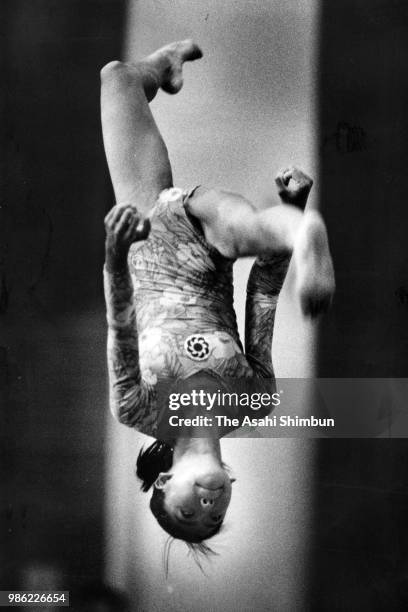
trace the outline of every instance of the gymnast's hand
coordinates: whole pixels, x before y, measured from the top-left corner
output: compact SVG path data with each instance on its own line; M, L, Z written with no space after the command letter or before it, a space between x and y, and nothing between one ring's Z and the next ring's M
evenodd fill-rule
M135 208L128 204L121 204L113 207L105 218L106 241L105 242L105 263L109 272L119 272L126 269L128 252L132 243L146 239L150 230L150 221L139 214Z
M275 179L279 195L283 203L293 205L303 210L305 208L308 197L314 181L306 174L298 168L293 166L279 171Z

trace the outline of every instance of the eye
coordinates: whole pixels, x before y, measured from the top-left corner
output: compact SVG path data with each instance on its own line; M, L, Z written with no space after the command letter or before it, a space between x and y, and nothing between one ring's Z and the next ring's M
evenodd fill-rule
M222 522L223 518L223 514L217 514L219 515L215 515L211 516L211 518L215 523L219 523Z
M180 509L181 514L183 517L184 518L188 519L193 517L195 512L191 511Z

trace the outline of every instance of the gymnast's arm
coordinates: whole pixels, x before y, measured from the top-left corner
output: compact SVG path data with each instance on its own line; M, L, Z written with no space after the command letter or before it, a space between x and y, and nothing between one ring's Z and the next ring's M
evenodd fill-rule
M115 206L105 219L106 237L106 257L104 271L104 288L107 313L108 331L107 352L110 395L110 409L114 416L122 423L145 432L150 429L147 425L152 421L152 403L155 390L143 380L140 371L136 318L133 297L133 287L127 264L127 253L133 241L145 239L149 230L146 220L140 228L138 218L134 210L127 206Z
M245 325L245 339L246 357L257 377L274 379L274 372L271 353L276 311L279 295L286 276L290 260L290 253L279 253L264 259L258 258L252 266L247 286L246 316Z

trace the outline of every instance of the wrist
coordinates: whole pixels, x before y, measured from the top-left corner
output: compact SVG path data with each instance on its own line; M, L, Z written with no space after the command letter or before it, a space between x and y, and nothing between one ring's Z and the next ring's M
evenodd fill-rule
M119 254L107 248L105 256L105 267L108 272L113 273L121 273L126 272L128 268L127 265L127 255Z

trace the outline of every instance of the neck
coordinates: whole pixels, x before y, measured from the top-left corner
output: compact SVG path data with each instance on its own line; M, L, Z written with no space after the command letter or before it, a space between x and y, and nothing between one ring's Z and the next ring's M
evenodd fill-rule
M177 439L174 446L173 463L192 455L206 455L221 464L221 451L219 437L194 437L194 431L191 437L182 437Z

